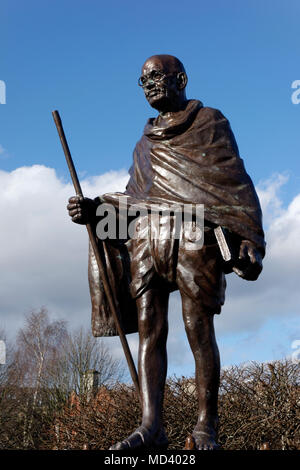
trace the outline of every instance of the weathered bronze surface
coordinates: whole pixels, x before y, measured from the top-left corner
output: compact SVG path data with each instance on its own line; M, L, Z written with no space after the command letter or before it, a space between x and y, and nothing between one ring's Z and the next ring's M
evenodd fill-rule
M128 204L143 204L150 208L151 204L204 204L205 225L204 246L199 250L186 250L181 241L174 238L172 229L170 238L164 237L165 223L162 217L159 238L142 236L144 224L142 215L139 220L141 236L133 239L109 240L99 243L99 250L106 267L107 274L123 328L126 333L139 331L138 373L143 415L141 426L123 441L114 445L112 449L120 449L151 447L166 447L168 442L163 425L163 394L167 370L166 344L168 329L168 302L170 291L179 290L181 296L184 325L195 360L199 415L192 436L196 449L218 449L217 438L218 414L217 409L220 363L213 322L214 314L219 314L224 301L226 283L224 274L233 271L247 280L256 280L261 271L265 248L260 206L252 181L246 172L228 121L219 110L206 107L198 100L187 100L185 90L187 79L184 67L177 58L167 55L151 56L144 64L139 82L150 105L159 112L158 117L148 120L142 137L135 147L129 181L125 193L104 194L94 200L71 197L68 206L69 214L76 223L96 225L95 208L102 203L110 203L118 209L119 200L126 200ZM118 334L105 296L92 249L89 255L89 279L92 304L92 328L94 336L108 336ZM214 231L219 226L223 228L226 240L234 253L230 266L224 262Z

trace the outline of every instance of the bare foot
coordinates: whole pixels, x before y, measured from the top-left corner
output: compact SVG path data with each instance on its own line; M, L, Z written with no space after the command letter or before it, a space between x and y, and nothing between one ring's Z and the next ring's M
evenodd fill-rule
M152 448L158 447L167 449L168 444L168 440L166 435L164 429L160 429L156 432L151 432L145 426L140 426L126 439L111 446L109 450L116 450L137 449Z
M214 428L210 426L201 426L197 425L192 434L193 439L194 437L195 445L195 449L200 450L215 450L219 449L219 445L216 442L216 432Z

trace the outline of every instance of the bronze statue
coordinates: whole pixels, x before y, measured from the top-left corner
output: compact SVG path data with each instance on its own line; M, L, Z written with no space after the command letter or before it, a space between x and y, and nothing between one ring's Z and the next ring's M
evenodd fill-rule
M167 447L168 441L163 425L163 395L167 369L166 343L168 330L168 301L170 292L180 290L183 318L189 343L195 359L199 413L192 437L196 449L217 449L218 414L217 410L220 364L213 323L214 314L219 314L224 301L226 283L224 273L234 271L246 280L255 280L261 272L265 246L260 205L252 181L246 172L228 121L220 111L205 106L198 100L187 100L185 92L187 77L184 67L178 59L169 55L155 55L144 62L139 82L150 105L159 112L157 117L148 120L142 137L135 147L129 181L125 193L106 194L94 199L71 197L67 207L74 223L83 224L90 223L96 231L97 221L96 210L99 205L110 204L118 211L120 201L125 200L127 204L136 205L142 204L148 208L153 204L204 204L204 244L200 250L186 250L181 240L174 237L174 223L171 222L170 238L164 237L165 223L162 218L160 237L125 237L98 243L125 333L139 332L138 372L142 409L142 425L123 441L114 445L112 449ZM117 333L107 302L93 253L90 248L89 257L89 280L92 303L92 328L94 336L109 336ZM224 262L215 233L216 227L221 227L234 255L230 266ZM148 223L142 224L144 215L137 219L137 231L143 232Z

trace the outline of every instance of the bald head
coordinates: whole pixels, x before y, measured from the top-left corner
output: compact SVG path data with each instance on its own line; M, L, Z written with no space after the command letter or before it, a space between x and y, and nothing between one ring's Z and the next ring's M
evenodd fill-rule
M174 56L170 55L163 54L161 55L154 55L148 58L145 62L142 68L142 73L143 73L153 66L153 64L160 66L161 68L167 72L181 73L180 72L186 73L185 69L182 63L179 59Z
M144 90L145 96L150 105L161 113L174 112L184 108L186 102L185 89L187 82L187 76L182 62L177 58L171 55L153 55L146 60L142 68L142 74L140 78L140 83Z

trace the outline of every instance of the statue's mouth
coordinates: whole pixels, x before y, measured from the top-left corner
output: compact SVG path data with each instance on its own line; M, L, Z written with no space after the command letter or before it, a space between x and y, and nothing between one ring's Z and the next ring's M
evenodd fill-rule
M165 93L164 92L162 89L155 89L150 91L146 93L147 98L149 98L156 97Z

